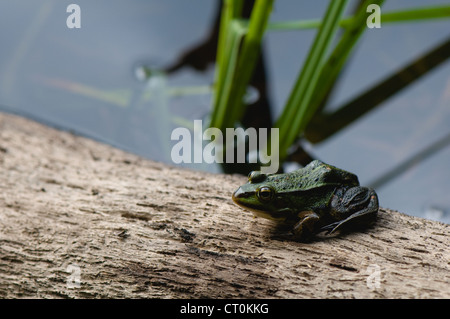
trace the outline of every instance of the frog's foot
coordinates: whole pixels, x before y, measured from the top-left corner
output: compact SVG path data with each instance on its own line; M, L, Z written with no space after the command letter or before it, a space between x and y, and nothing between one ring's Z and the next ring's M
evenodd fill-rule
M321 228L320 231L327 231L328 234L332 234L337 230L341 228L348 228L362 226L366 226L374 221L376 217L379 208L377 195L373 189L365 187L361 187L353 187L345 191L345 193L342 198L337 204L332 202L333 215L338 216L342 216L347 215L347 217L342 220L332 223ZM348 215L350 211L351 215Z
M306 239L314 235L315 231L315 226L318 221L319 221L319 217L317 214L312 211L303 211L298 214L299 219L301 220L295 224L293 228L293 232L295 237L302 239Z

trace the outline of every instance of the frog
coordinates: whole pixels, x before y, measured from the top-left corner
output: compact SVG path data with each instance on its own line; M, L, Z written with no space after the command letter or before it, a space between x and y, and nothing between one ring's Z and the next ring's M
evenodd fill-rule
M376 219L379 208L378 196L373 188L360 186L357 175L318 160L313 160L307 165L292 172L273 174L264 174L259 171L253 171L249 173L247 183L240 186L232 195L232 200L238 205L246 210L252 211L255 216L272 220L280 224L288 226L290 235L297 239L306 241L310 240L320 233L325 232L326 235L335 234L339 231L354 230L361 226L366 227L373 223Z

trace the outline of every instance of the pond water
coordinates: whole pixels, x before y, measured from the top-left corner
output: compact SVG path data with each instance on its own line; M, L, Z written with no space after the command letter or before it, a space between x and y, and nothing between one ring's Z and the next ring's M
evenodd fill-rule
M2 46L0 53L0 110L21 114L54 126L79 133L151 159L173 164L169 153L175 142L170 139L171 132L176 127L193 125L193 120L206 119L211 107L210 87L214 79L214 66L210 65L203 73L186 67L166 76L157 76L143 81L143 67L162 68L175 63L182 53L200 43L206 38L215 18L218 1L204 0L98 0L94 1L34 0L0 1L0 35ZM304 146L314 157L357 174L362 185L375 185L382 206L418 216L450 223L450 62L446 61L423 77L350 126L320 144ZM450 19L413 23L387 24L378 29L367 30L357 48L331 101L331 108L339 106L446 40L450 39ZM274 117L279 115L300 69L316 30L298 31L271 31L265 36L264 47L270 101ZM329 1L278 0L270 21L278 21L321 18ZM387 0L381 11L448 3L449 1ZM81 8L81 29L67 28L67 5L75 3ZM218 172L218 167L212 164L186 165L194 169ZM406 163L406 169L396 172L396 168Z

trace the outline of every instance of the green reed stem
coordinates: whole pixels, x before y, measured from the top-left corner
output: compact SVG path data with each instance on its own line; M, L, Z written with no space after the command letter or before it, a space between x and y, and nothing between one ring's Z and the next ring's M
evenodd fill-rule
M285 107L280 117L274 125L279 128L279 136L280 140L279 147L280 160L282 161L287 154L288 149L303 130L314 112L309 106L315 88L318 83L321 67L328 49L338 28L340 19L347 3L346 0L340 0L336 1L331 0L321 26L310 50L306 60Z

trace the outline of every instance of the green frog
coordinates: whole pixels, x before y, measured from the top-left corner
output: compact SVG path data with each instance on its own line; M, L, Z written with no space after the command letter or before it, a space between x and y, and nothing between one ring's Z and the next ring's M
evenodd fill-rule
M244 208L252 211L257 216L273 220L287 225L292 228L292 234L299 239L311 239L314 235L325 231L330 234L343 229L350 230L358 226L365 226L374 221L378 211L378 197L373 189L360 186L357 175L324 163L318 160L314 160L306 166L290 173L265 175L255 170L248 175L248 183L241 186L233 193L232 198L235 203Z

